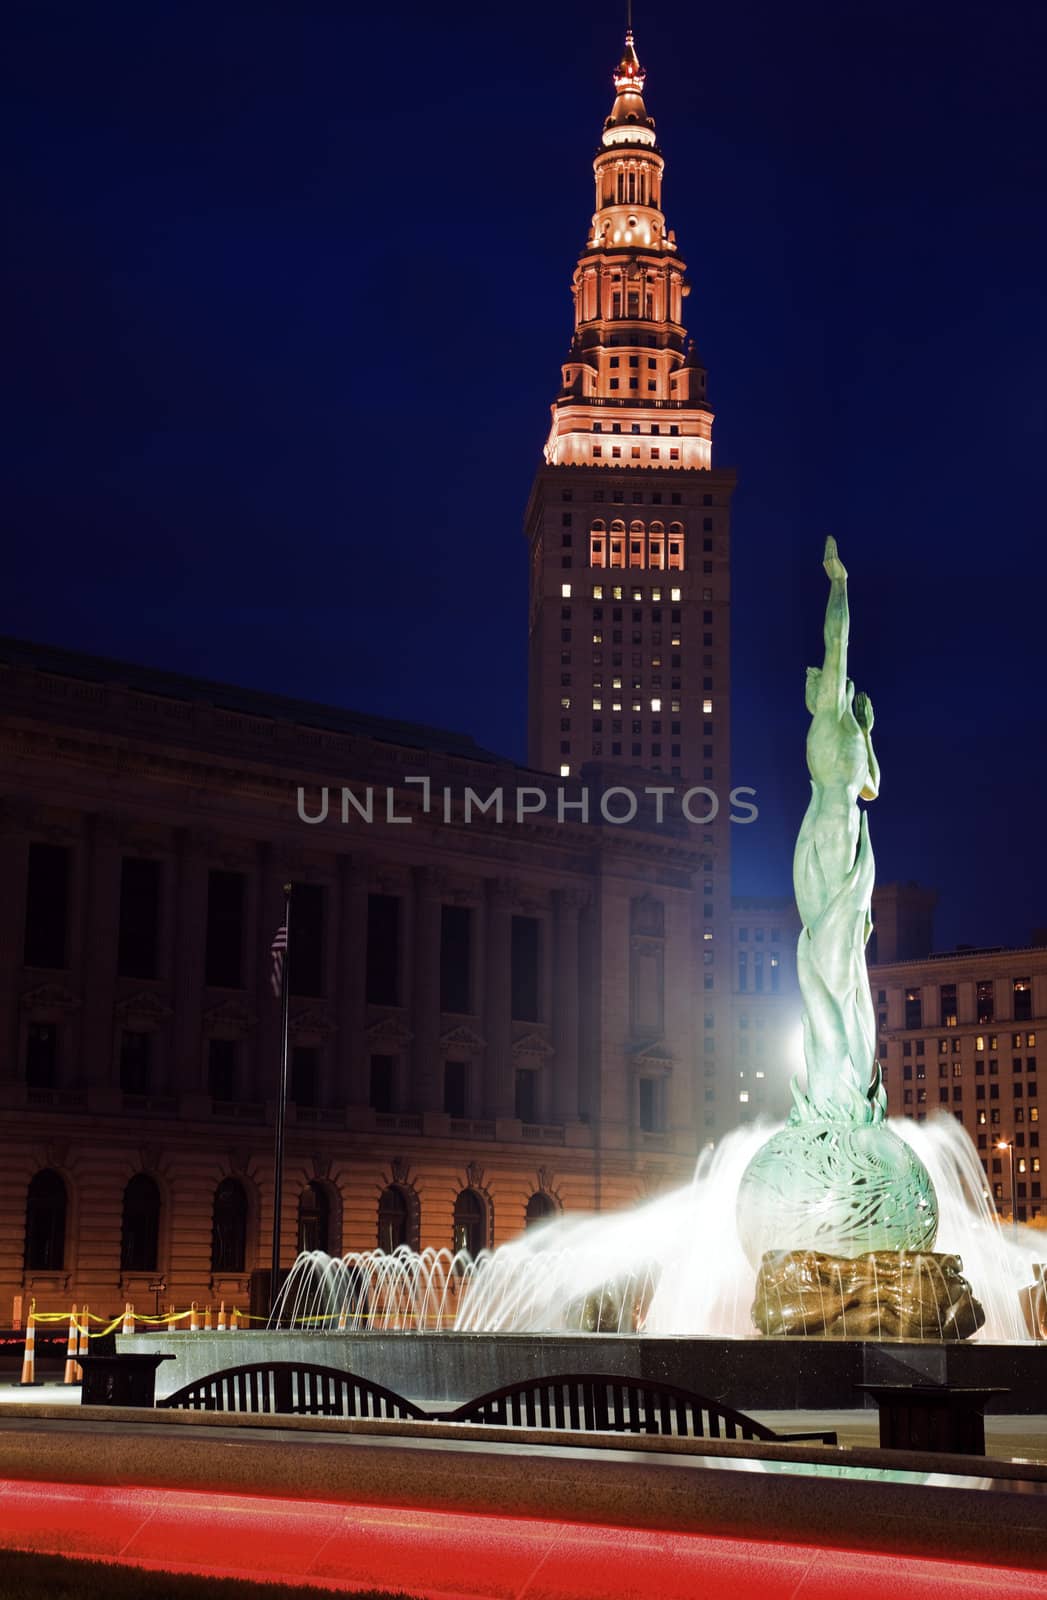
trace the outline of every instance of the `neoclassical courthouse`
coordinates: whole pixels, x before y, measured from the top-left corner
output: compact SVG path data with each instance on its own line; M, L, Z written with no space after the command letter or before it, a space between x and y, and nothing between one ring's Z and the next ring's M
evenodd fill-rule
M594 162L595 211L573 279L574 333L524 523L530 551L530 766L519 769L461 736L14 641L0 642L3 749L0 1053L0 1297L35 1297L41 1309L88 1301L95 1310L224 1300L263 1309L268 1295L280 1034L269 952L292 883L290 1074L282 1236L285 1265L299 1248L482 1247L501 1243L550 1212L617 1208L689 1178L699 1152L749 1115L785 1110L785 1042L799 1031L791 905L730 901L730 821L748 814L729 781L729 520L733 473L713 466L708 380L683 326L686 269L662 208L663 161L631 36L614 77L615 97ZM881 896L877 989L890 1093L911 1089L908 1115L947 1101L1003 1173L989 1146L1021 1129L1023 1199L1039 1199L1034 1030L1047 1013L1047 948L964 957L920 977L930 940L928 896L902 887Z

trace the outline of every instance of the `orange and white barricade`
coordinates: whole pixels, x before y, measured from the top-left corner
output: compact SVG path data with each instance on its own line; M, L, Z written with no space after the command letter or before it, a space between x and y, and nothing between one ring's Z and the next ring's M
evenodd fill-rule
M24 1355L20 1382L22 1386L35 1386L37 1382L35 1375L35 1313L31 1305L26 1321Z
M64 1385L73 1385L82 1382L82 1371L77 1360L79 1344L79 1330L77 1318L77 1307L74 1303L71 1311L67 1341L67 1351L63 1381Z

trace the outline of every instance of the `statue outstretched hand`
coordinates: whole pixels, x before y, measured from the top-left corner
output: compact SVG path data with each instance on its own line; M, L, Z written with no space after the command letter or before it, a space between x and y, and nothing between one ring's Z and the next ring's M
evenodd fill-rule
M867 734L871 733L874 722L874 715L872 703L867 694L861 692L855 696L853 707L854 716L859 727Z
M847 573L839 557L835 537L828 536L826 540L823 561L824 568L831 581L847 580Z

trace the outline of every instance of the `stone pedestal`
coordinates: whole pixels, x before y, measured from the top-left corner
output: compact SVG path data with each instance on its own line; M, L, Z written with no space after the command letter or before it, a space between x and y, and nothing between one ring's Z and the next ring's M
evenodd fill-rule
M758 1273L752 1319L759 1332L773 1336L824 1337L857 1339L958 1340L971 1337L984 1324L984 1313L963 1276L961 1258L950 1254L875 1251L850 1259L807 1250L765 1253Z

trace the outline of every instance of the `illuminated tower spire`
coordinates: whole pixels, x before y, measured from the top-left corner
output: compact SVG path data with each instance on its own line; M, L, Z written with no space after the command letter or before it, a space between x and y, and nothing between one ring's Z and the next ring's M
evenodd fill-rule
M573 278L575 330L544 453L550 464L608 464L617 459L595 435L611 430L602 426L600 405L635 406L628 423L638 422L643 433L662 432L656 412L670 402L680 411L671 432L679 442L666 450L657 445L641 452L640 461L668 461L682 468L709 468L713 415L706 401L706 374L687 340L681 306L689 291L673 231L667 228L662 202L664 162L644 99L645 77L630 26L620 60L612 75L615 97L594 162L596 208L587 241Z

